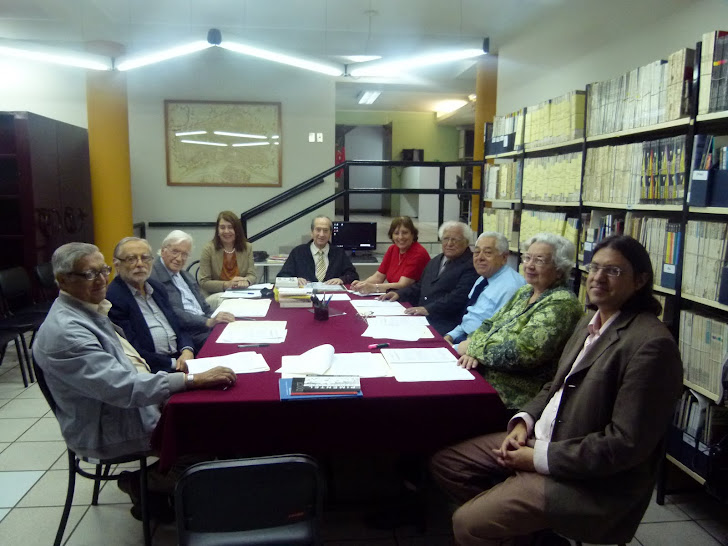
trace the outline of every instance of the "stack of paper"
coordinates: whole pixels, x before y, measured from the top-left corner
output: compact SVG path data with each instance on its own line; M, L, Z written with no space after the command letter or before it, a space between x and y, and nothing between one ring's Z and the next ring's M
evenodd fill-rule
M282 365L278 372L283 377L296 377L304 375L345 376L368 377L391 377L392 373L381 354L364 352L356 353L345 353L335 354L333 346L325 344L313 348L300 355L283 356L281 360Z
M446 347L435 348L381 349L382 354L391 368L397 381L404 382L439 381L464 380L473 380L474 378L470 371L457 366L457 359Z
M398 302L374 300L357 300L351 302L352 305L360 315L365 316L402 315L404 315L405 308Z
M227 324L216 342L219 343L267 343L271 344L284 342L287 334L286 321L237 321L232 323Z
M434 338L434 336L428 327L429 323L425 316L376 316L367 318L368 327L362 334L363 337L370 337L378 339L388 339L410 341L414 341L425 338Z
M239 299L227 299L223 301L213 314L213 317L224 311L233 314L236 318L245 317L265 317L271 304L271 300L267 299L250 300L246 299Z
M264 357L258 353L252 352L240 352L224 356L191 359L186 361L188 367L189 373L199 373L207 371L217 366L224 366L230 368L236 373L251 373L269 371L270 369Z

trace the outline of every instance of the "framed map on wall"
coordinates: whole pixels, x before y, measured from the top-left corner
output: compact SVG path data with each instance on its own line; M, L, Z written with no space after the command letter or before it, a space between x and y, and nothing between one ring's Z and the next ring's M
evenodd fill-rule
M281 186L281 160L282 156L281 103L253 102L224 102L164 100L165 116L167 185L206 186L272 186Z

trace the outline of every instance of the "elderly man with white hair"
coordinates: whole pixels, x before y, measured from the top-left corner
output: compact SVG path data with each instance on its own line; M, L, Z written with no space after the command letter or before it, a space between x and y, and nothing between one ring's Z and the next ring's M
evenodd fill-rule
M221 312L211 319L212 309L201 293L197 282L184 268L192 249L193 240L191 235L181 230L174 230L167 235L163 241L159 253L153 264L150 277L163 285L168 296L170 304L181 326L192 336L196 351L199 351L209 335L212 327L218 323L235 322L235 317L231 313Z
M427 316L428 322L443 336L459 324L467 305L469 292L478 276L473 266L472 252L469 247L473 234L469 226L461 222L447 221L440 226L438 233L442 243L442 252L428 262L419 281L402 289L382 295L380 299L393 301L400 300L410 302L414 307L406 309L405 314Z
M507 259L509 254L508 241L504 235L497 232L489 231L481 234L476 242L473 252L473 264L476 271L480 276L471 289L465 314L460 324L444 336L445 340L452 344L457 348L457 344L464 340L482 324L484 320L488 319L506 303L525 282L523 276L507 265Z

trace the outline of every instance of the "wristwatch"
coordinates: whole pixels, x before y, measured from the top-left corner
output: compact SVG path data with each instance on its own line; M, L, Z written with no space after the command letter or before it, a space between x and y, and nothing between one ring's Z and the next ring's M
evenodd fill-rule
M194 374L187 374L186 377L186 386L187 388L191 388L193 386L194 382Z

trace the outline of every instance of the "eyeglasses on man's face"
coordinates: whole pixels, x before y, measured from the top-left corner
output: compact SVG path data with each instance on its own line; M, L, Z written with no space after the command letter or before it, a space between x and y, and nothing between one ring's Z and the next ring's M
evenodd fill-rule
M87 281L93 281L101 276L107 279L111 272L111 267L105 265L98 270L92 269L81 272L70 272L69 274L83 279Z
M166 250L172 257L176 258L181 257L186 260L189 256L189 253L181 250L168 247L167 246Z
M538 267L542 267L553 263L551 256L534 256L530 254L526 253L521 255L521 261L527 265L532 263Z
M609 277L618 277L623 274L624 270L619 267L615 266L603 266L599 264L595 263L590 263L585 266L588 273L595 275L602 271Z
M443 244L447 244L454 243L456 244L461 242L464 241L464 237L443 237L441 240Z
M124 263L128 266L134 266L140 260L145 264L151 263L153 261L153 257L148 254L144 254L140 255L131 255L124 257L117 257L116 259Z

